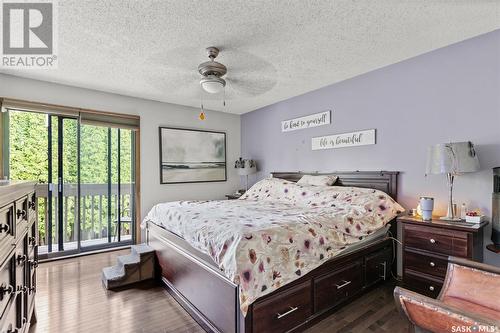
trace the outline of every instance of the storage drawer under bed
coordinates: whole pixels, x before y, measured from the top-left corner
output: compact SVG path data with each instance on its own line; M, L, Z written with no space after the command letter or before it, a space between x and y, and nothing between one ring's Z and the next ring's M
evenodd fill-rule
M286 332L305 322L308 317L312 314L311 303L311 285L310 280L292 287L284 290L273 297L258 301L254 304L253 311L253 332Z
M333 272L314 279L314 306L315 312L322 312L340 303L363 289L363 262L361 258Z

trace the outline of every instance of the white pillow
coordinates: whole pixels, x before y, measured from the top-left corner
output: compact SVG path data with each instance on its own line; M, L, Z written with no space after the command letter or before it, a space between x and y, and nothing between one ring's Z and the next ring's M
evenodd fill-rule
M329 175L305 175L301 177L301 179L296 183L299 184L304 185L325 186L330 186L334 184L337 180L339 176Z

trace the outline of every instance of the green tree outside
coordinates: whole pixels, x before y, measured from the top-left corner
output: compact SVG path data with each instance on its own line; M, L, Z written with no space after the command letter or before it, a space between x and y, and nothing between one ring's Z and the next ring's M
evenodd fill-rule
M107 237L108 199L106 190L108 181L108 128L103 126L83 125L80 128L80 176L82 195L80 199L81 233L82 240ZM37 113L14 111L9 111L9 175L12 180L33 180L41 184L47 184L49 179L48 174L48 115ZM132 178L132 130L111 128L111 176L113 193L117 193L118 169L120 167L121 193L130 193ZM64 118L63 123L63 182L72 189L72 193L76 191L78 179L78 123L76 119ZM63 203L64 207L65 231L64 237L65 241L75 241L78 233L74 230L77 214L77 196L65 196ZM117 200L121 199L121 209L120 216L127 216L130 212L130 194L125 194L119 198L113 194L111 198L111 218L113 222L118 218L117 205ZM57 184L57 149L58 145L57 130L57 117L52 116L52 139L50 144L52 148L52 182ZM41 243L44 244L46 237L46 206L47 202L45 198L39 198L39 234ZM54 222L52 237L54 245L57 240L56 222ZM52 221L57 221L55 200L53 200L53 214ZM87 190L92 183L94 188L99 188L98 194ZM118 139L120 139L120 161L118 161ZM114 236L113 228L109 231Z

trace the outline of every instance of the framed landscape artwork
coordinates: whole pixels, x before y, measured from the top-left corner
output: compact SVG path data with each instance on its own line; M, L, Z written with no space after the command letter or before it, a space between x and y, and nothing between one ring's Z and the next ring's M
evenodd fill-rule
M163 127L159 127L160 143L160 180L161 184L185 183L198 182L215 182L227 180L226 165L226 134L222 132L203 130Z

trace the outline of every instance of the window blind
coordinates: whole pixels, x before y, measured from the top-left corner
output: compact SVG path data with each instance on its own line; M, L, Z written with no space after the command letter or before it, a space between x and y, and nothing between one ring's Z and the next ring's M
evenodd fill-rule
M25 111L64 116L75 118L80 118L81 123L85 124L110 127L124 128L134 130L138 130L140 125L140 117L135 115L120 114L111 112L99 111L81 108L71 107L27 101L14 99L0 98L0 102L2 111L13 110Z

